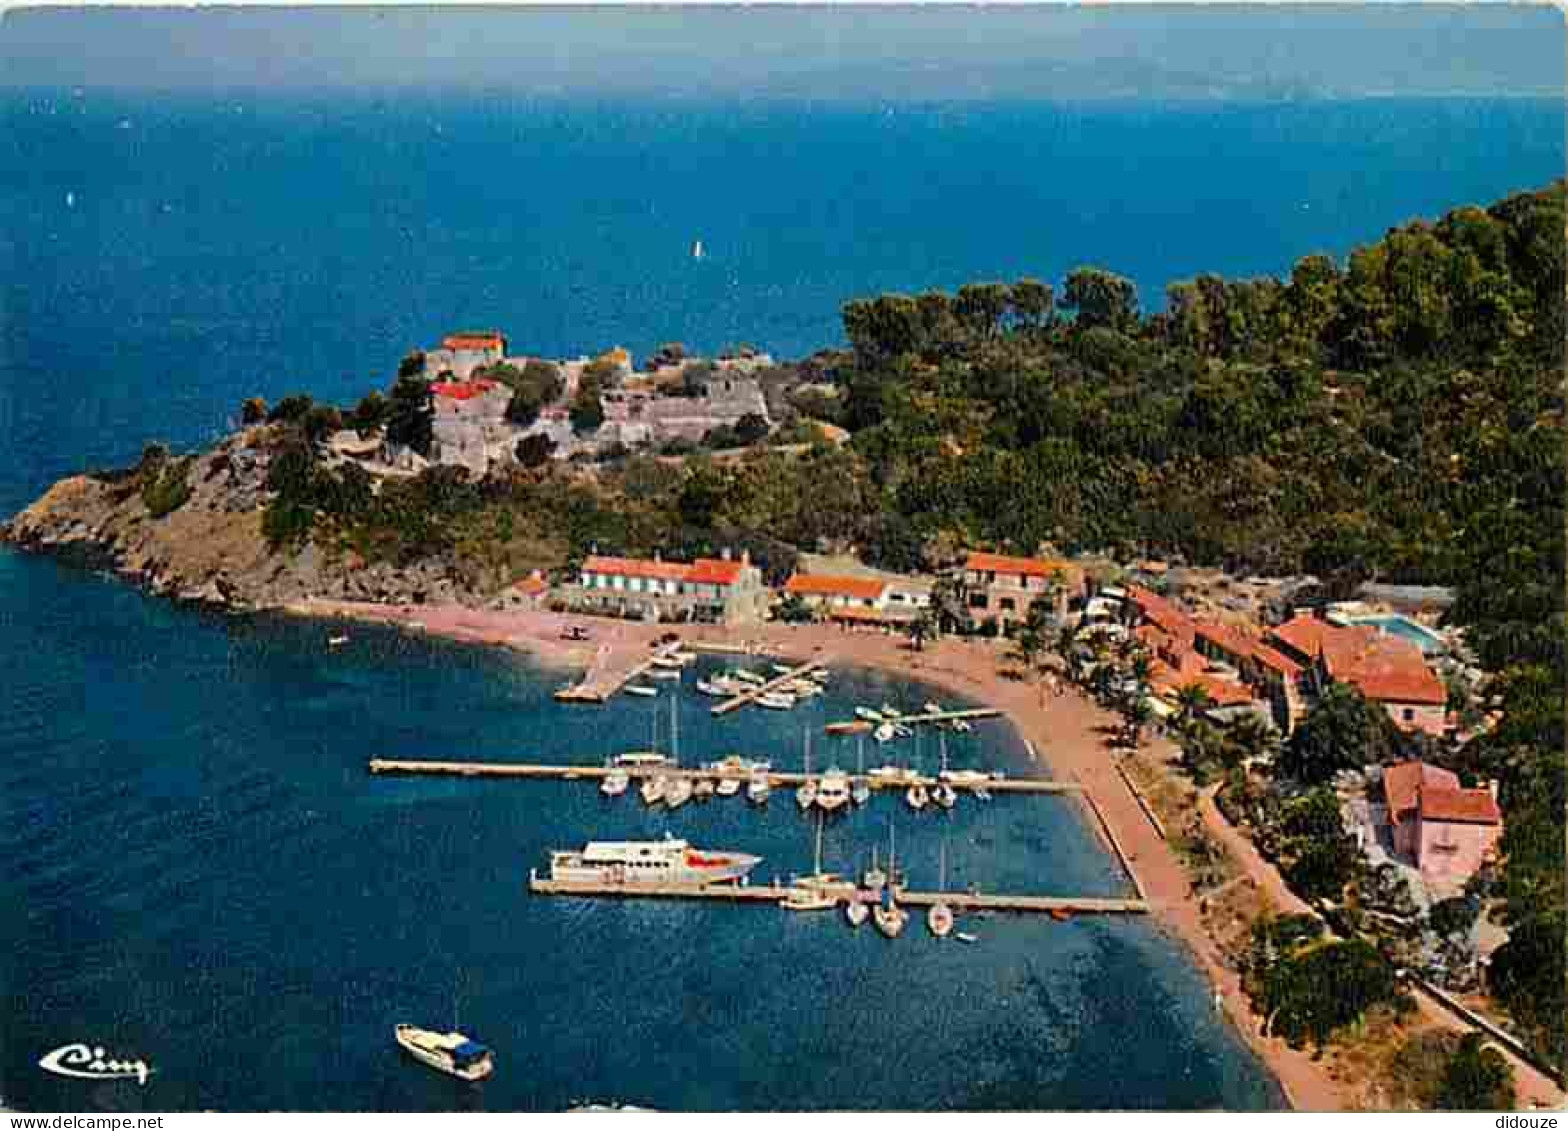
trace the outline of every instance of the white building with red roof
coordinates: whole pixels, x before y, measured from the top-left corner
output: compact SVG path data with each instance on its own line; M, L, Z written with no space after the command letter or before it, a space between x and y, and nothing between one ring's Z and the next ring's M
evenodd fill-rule
M746 552L736 561L726 549L720 558L701 558L689 563L591 554L582 564L576 584L559 588L564 603L581 610L642 619L734 624L758 623L765 616L770 594Z
M1493 857L1504 827L1494 788L1464 788L1453 772L1414 760L1384 768L1382 781L1395 853L1416 865L1426 883L1440 889L1461 887L1485 863Z
M784 593L798 598L830 619L846 622L884 623L908 621L916 614L915 609L901 604L896 608L891 604L892 586L887 580L870 577L796 573L785 583Z

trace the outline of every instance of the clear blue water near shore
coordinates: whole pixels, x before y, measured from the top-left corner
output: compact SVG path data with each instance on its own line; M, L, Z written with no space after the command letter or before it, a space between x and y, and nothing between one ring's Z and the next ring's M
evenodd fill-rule
M938 944L917 927L893 944L831 916L790 917L764 909L530 899L523 883L548 850L595 836L685 834L698 843L761 851L767 873L809 866L810 829L781 798L761 817L733 799L663 817L576 785L370 779L371 755L591 758L647 740L655 701L568 712L548 699L557 680L516 655L353 627L350 648L327 653L324 626L264 618L228 620L162 603L87 571L0 550L0 897L0 1093L22 1108L558 1108L584 1095L670 1108L1265 1107L1281 1102L1266 1072L1214 1015L1205 983L1179 948L1148 922L985 920L977 947ZM1540 185L1563 170L1563 105L1525 99L1186 104L628 104L409 95L395 99L0 93L0 513L18 508L57 476L87 466L130 462L151 437L190 447L218 435L243 396L306 390L345 401L384 381L404 350L462 324L502 325L520 348L550 355L679 339L706 350L743 339L788 357L838 340L837 306L854 295L1064 271L1089 261L1132 275L1153 304L1167 281L1197 272L1280 273L1309 251L1343 252L1409 217ZM1040 891L1115 892L1122 881L1070 802L1004 797L919 820L885 799L828 830L829 864L864 856L896 812L901 856L929 881L945 829L954 879ZM910 684L843 672L827 702L786 716L753 712L713 725L694 696L683 701L682 751L798 759L801 728L863 701L929 698ZM394 1020L448 1021L457 985L463 1024L498 1046L499 1074L480 1089L462 1089L401 1059L389 1040ZM43 1051L79 1039L148 1057L159 1071L147 1088L60 1080L33 1067ZM954 756L1023 773L1017 739L987 723Z

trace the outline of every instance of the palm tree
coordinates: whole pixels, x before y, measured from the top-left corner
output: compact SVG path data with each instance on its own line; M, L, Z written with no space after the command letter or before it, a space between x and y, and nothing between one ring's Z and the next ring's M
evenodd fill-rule
M1041 634L1034 626L1026 625L1019 629L1014 638L1014 648L1017 658L1028 668L1032 668L1036 659L1043 650L1045 643Z
M922 651L926 641L937 635L937 623L936 618L930 608L925 608L907 625L906 629L912 646L915 651Z
M1144 728L1152 721L1153 711L1148 702L1146 696L1140 694L1127 704L1125 711L1129 744L1136 751L1140 746Z
M1257 714L1247 714L1236 720L1227 731L1228 744L1234 752L1236 762L1243 766L1257 762L1270 762L1278 747L1279 736L1272 726Z
M1188 683L1178 688L1175 695L1177 710L1174 721L1177 729L1184 732L1190 730L1195 720L1202 716L1213 703L1211 696L1199 683Z

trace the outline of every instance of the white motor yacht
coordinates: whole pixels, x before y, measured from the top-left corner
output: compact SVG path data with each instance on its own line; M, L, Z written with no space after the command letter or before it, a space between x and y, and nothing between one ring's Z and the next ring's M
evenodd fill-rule
M411 1055L428 1066L449 1075L471 1082L483 1079L491 1074L494 1066L492 1053L489 1048L456 1031L441 1033L406 1024L397 1024L394 1031L396 1042Z

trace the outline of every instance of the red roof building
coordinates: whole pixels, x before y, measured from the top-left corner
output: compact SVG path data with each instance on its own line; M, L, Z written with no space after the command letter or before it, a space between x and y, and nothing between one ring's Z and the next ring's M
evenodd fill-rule
M479 333L461 333L449 335L443 339L442 345L445 349L455 351L489 351L504 354L506 347L506 338L498 332L481 332Z
M486 379L477 379L463 382L435 382L430 385L430 390L434 396L457 401L467 401L496 389L496 382Z
M1395 852L1415 862L1425 880L1441 894L1462 886L1494 853L1502 832L1502 815L1492 788L1462 788L1455 773L1417 761L1408 761L1384 768L1383 785Z
M1382 704L1400 729L1442 735L1445 723L1447 694L1445 685L1413 642L1366 625L1337 625L1311 616L1299 615L1272 630L1270 638L1284 655L1315 671L1321 682L1345 683L1357 688L1367 699Z
M847 602L881 603L888 587L885 582L869 578L825 575L797 574L786 581L785 592L803 597L840 598Z

